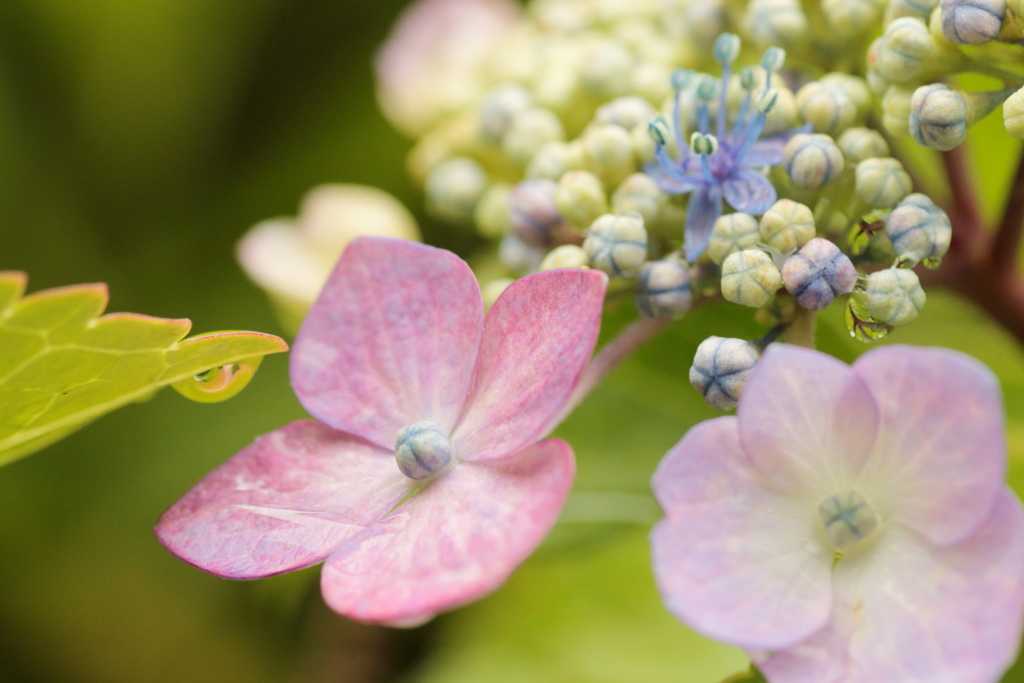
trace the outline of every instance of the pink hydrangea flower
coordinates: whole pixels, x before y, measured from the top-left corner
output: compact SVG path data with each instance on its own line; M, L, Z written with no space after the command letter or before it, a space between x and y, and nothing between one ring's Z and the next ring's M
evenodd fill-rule
M479 286L467 265L452 253L405 240L363 236L349 245L298 334L291 359L291 382L301 402L319 421L297 421L262 437L209 474L161 517L155 532L173 554L209 573L236 579L260 578L326 562L320 579L325 600L334 610L359 620L389 623L416 622L479 597L499 586L551 529L575 476L572 448L558 438L539 441L553 426L591 356L599 327L607 276L592 270L555 270L526 277L510 285L485 318ZM449 463L435 458L446 447Z
M665 516L652 533L654 571L669 610L703 634L745 648L771 683L995 683L1016 656L1024 617L1024 520L1019 502L1004 484L1006 453L1002 404L996 380L984 366L963 355L945 350L887 347L865 354L851 367L819 352L772 344L754 372L735 415L696 425L667 455L652 480Z

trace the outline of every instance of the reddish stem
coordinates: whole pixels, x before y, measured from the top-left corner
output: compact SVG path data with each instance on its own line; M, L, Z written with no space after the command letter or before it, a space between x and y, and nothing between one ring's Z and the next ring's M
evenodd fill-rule
M991 249L991 259L1001 269L1015 269L1020 246L1022 227L1024 227L1024 151L1023 151L1012 183L1002 219L997 230Z

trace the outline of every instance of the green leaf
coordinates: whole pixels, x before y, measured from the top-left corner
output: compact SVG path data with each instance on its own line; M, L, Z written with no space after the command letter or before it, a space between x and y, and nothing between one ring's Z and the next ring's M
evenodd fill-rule
M102 315L109 298L105 284L77 285L46 290L23 297L28 277L21 272L0 272L0 466L45 447L106 413L131 402L148 399L159 388L171 384L188 397L205 402L226 399L240 391L250 379L263 355L287 351L287 343L273 335L251 332L217 332L184 339L191 327L189 319L166 319L127 313Z

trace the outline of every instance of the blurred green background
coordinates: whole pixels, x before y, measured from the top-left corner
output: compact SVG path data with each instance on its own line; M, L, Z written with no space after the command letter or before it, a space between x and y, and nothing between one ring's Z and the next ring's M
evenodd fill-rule
M164 552L150 532L156 517L200 477L256 437L303 415L288 385L285 356L270 356L248 390L227 403L203 406L164 390L152 401L120 410L36 455L0 470L0 681L91 683L325 681L665 683L715 683L746 665L741 653L700 639L663 612L650 575L646 534L657 513L646 484L658 460L690 425L713 415L685 380L695 347L706 335L751 336L761 333L744 311L731 307L698 310L627 361L559 431L575 446L580 462L576 493L550 539L496 595L413 631L358 626L328 612L319 598L317 568L254 583L229 582L200 573ZM236 328L281 333L261 292L249 284L232 259L233 244L250 225L266 217L293 213L301 193L323 181L359 182L383 187L416 211L428 240L469 256L478 243L425 221L403 165L408 143L383 122L373 101L371 58L404 3L400 0L4 0L0 5L0 268L27 270L31 289L98 280L111 284L111 309L193 319L195 332ZM1018 345L966 304L934 292L920 320L891 341L949 346L973 353L1003 378L1010 420L1012 482L1024 491L1024 355ZM997 128L984 125L972 135L989 213L997 212L1015 154ZM847 338L836 306L822 319L822 347L848 361L866 348ZM628 305L609 313L606 336L631 317Z

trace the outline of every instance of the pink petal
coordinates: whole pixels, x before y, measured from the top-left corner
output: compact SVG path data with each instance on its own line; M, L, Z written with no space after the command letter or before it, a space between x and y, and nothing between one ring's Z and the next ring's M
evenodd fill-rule
M936 544L949 544L965 538L987 517L1005 478L1007 448L1005 441L1004 413L998 381L984 365L965 355L941 349L886 347L866 354L853 366L873 393L882 417L878 447L865 476L872 483L866 484L884 500L890 517L917 530Z
M327 560L322 575L322 589L326 602L337 612L358 620L387 623L417 621L476 599L496 589L540 542L555 521L572 485L575 461L570 446L561 440L549 439L512 458L498 463L460 463L429 484L401 507L364 534L345 544Z
M654 574L668 609L694 629L714 639L749 648L776 649L804 640L823 626L828 619L832 600L830 582L832 552L816 539L816 503L798 499L776 489L751 466L741 446L735 417L725 417L702 423L690 431L666 456L652 479L655 493L668 518L656 525L652 537Z
M393 448L397 430L421 420L433 420L449 431L454 426L469 388L482 334L483 307L479 287L467 264L452 253L410 241L375 237L360 237L349 245L298 333L291 359L291 382L303 406L316 417L334 428L365 438L385 448Z
M866 385L850 367L824 353L785 344L772 344L764 353L747 386L738 408L740 432L744 450L762 473L782 485L793 486L823 498L849 488L870 455L876 436L878 421L877 407Z
M933 546L916 534L895 524L875 546L849 563L845 557L838 562L834 581L837 597L832 623L811 639L758 663L771 683L994 683L1014 661L1021 636L1024 607L1024 526L1020 503L1005 488L999 495L992 515L974 535L962 543L944 547Z
M463 460L488 460L506 457L534 443L555 426L552 422L576 385L593 351L599 329L607 277L597 270L560 269L531 275L512 284L501 296L487 315L480 355L466 407L452 438L456 454Z
M181 559L217 576L240 579L260 578L321 563L335 548L376 522L413 489L414 483L399 472L393 455L355 437L310 420L292 423L260 438L205 477L160 517L155 532L162 544Z

